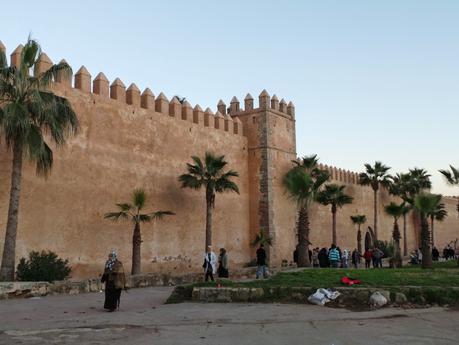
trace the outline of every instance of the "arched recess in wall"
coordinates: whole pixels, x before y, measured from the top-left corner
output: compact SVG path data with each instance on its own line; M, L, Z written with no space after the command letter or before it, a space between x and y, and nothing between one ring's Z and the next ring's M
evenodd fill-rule
M371 248L373 248L373 237L371 233L371 229L369 229L370 231L367 231L365 235L365 251L366 251Z

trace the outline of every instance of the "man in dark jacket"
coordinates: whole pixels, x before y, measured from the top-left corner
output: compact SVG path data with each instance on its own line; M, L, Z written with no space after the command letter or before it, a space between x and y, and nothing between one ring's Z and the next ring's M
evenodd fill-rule
M260 244L260 245L256 252L257 258L257 264L256 279L259 279L260 277L267 278L268 274L267 272L266 261L266 257L267 257L265 249L263 244Z

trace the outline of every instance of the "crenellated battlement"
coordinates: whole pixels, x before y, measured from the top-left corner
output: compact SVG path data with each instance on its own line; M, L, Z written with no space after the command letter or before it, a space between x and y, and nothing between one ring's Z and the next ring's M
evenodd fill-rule
M99 101L104 101L111 102L115 101L128 107L141 108L154 113L190 122L200 126L207 127L232 134L239 135L243 135L242 124L240 120L228 115L226 110L219 105L215 114L209 107L204 113L199 105L192 106L188 101L183 100L182 102L175 96L169 101L167 97L161 92L156 97L150 88L146 88L142 93L135 83L131 83L127 89L123 81L118 78L114 79L111 83L103 72L99 72L93 80L92 75L85 66L81 66L74 75L58 75L53 82L55 86L65 88L67 91L74 90L97 97ZM49 69L53 64L52 60L43 52L41 52L34 74L41 73ZM23 46L19 45L10 55L10 63L17 66L19 63ZM0 40L0 49L5 52L6 48ZM64 59L60 61L67 63Z
M337 181L348 184L358 184L359 180L359 173L350 171L320 163L319 166L320 169L324 170L329 172L331 180Z
M244 108L241 108L240 100L235 96L231 99L229 108L223 100L219 100L217 107L219 112L224 115L239 116L256 111L269 109L293 120L295 119L295 108L292 102L287 103L283 98L279 101L278 97L274 94L272 98L266 90L262 90L258 98L258 107L255 107L254 99L250 93L247 94L244 99Z

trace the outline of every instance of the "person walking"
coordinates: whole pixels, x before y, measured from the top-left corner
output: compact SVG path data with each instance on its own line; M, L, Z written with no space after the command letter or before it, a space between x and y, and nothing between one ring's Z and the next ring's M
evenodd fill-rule
M115 311L119 307L120 303L121 290L126 288L126 282L123 265L117 258L117 254L115 251L111 251L108 256L108 259L105 264L105 268L101 280L102 283L105 283L105 295L104 308L111 312Z
M375 247L372 252L373 262L374 269L375 268L382 268L382 258L384 254L378 247Z
M318 268L319 266L319 247L317 247L313 249L312 256L312 261L313 267Z
M259 279L260 277L267 278L268 274L267 272L266 261L266 257L267 257L265 249L263 244L260 244L260 245L256 252L257 260L257 264L256 279Z
M319 267L324 268L329 267L328 254L327 250L325 247L320 250L318 255L319 263Z
M344 268L348 268L349 264L349 251L345 249L344 249L342 253L341 262L341 267Z
M370 249L366 249L363 256L365 260L365 268L370 268L372 259L372 253Z
M214 281L214 276L212 276L216 273L217 263L217 259L216 254L212 251L211 246L207 246L207 252L205 253L203 266L205 274L205 281L207 282L210 277L211 281Z
M358 269L360 264L361 259L361 255L359 251L355 248L351 255L352 264L355 269Z
M335 268L339 268L340 258L341 260L339 252L337 249L335 244L332 244L332 245L329 252L328 257L330 263L330 267Z
M218 272L218 277L221 278L229 278L228 263L228 256L225 248L221 248L220 251L219 260L218 258L219 263Z

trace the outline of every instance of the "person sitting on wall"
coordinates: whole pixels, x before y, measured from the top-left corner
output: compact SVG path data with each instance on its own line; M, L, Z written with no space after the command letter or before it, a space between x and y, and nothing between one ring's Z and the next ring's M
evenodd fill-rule
M119 307L120 301L121 290L126 288L125 285L126 282L123 265L117 258L117 254L114 250L108 255L108 259L106 262L104 272L101 279L101 283L105 283L105 297L104 308L111 312L115 311Z
M228 264L228 256L225 248L221 248L220 251L219 259L218 276L220 278L227 278L229 277Z
M416 250L414 251L412 251L410 255L410 264L414 265L418 265L419 263L418 255Z
M210 276L211 281L214 281L214 276L212 276L216 273L217 259L216 254L212 251L211 246L207 246L207 252L205 253L203 266L205 274L205 281L207 282Z
M266 259L267 257L265 249L263 244L260 244L260 245L256 252L257 260L257 264L256 279L259 279L260 277L267 278L268 276L266 264Z
M312 256L312 264L315 268L319 267L319 247L317 247L313 249Z
M330 267L334 268L338 268L339 266L340 260L341 258L338 250L337 249L335 244L332 244L329 252L328 257L330 263Z

